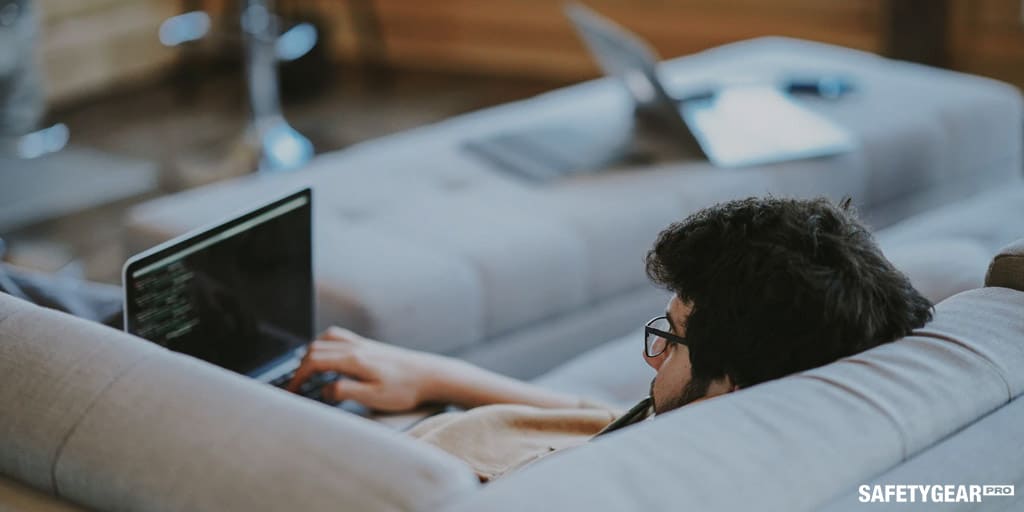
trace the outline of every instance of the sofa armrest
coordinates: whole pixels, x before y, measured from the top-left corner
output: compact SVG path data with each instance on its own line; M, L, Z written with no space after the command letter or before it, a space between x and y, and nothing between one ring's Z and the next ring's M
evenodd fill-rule
M1001 287L1024 291L1024 239L1020 239L1001 249L990 264L985 281L985 286L996 287Z
M474 489L478 483L472 472L457 459L380 425L285 392L115 330L0 294L0 439L0 473L65 500L99 510L290 510L294 509L431 510L458 493Z

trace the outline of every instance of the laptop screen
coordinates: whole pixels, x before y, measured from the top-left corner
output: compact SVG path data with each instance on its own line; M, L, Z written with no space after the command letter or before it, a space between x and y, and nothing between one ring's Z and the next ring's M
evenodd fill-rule
M128 332L173 350L188 354L233 371L250 375L311 340L313 336L313 300L311 210L311 190L305 189L211 228L179 238L132 258L125 266L125 325Z

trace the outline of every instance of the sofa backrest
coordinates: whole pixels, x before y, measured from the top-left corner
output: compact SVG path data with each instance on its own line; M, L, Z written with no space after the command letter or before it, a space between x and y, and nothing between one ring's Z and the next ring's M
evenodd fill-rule
M69 501L102 510L432 510L455 493L476 488L476 477L456 459L372 422L296 397L194 359L177 354L134 337L0 294L0 473Z
M1008 404L957 433L945 439L903 463L863 483L867 485L906 484L1013 484L1024 487L1024 466L1021 462L1021 455L1024 450L1021 425L1024 420L1024 397L1018 397ZM992 261L986 277L986 286L1024 290L1024 239L1003 247ZM943 511L970 510L974 512L1016 510L1023 508L1024 500L1019 494L1012 498L997 496L984 498L981 503L969 502L942 504ZM821 510L825 512L855 512L864 508L858 487L837 498ZM899 510L909 512L934 510L937 504L919 501L912 503L899 503ZM949 463L966 459L975 463Z
M1019 496L1024 486L1024 466L1021 462L1024 445L1021 426L1024 419L1024 398L1018 398L955 434L882 474L860 483L863 485L994 485L1016 485L1016 497L997 496L985 497L979 502L941 503L925 502L918 498L913 502L896 503L890 506L902 512L962 511L981 512L1002 512L1024 509L1024 497ZM863 503L859 484L821 508L819 512L863 512L866 507L884 507L876 503Z
M744 510L749 509L790 511L817 510L830 503L844 509L848 498L856 501L856 488L1005 405L1024 392L1024 292L1001 286L966 291L937 305L934 320L913 335L822 367L673 411L653 421L611 434L574 450L552 456L527 469L500 480L454 504L447 510ZM986 418L1008 436L1008 420L995 414ZM989 275L1000 275L1012 258L997 258ZM983 435L975 432L970 442L983 443Z

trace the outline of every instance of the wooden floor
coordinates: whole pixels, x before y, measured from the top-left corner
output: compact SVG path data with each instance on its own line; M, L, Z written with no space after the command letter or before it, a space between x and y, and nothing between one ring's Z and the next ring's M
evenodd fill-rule
M13 263L49 272L63 271L97 281L118 283L120 269L127 256L122 246L121 220L125 211L138 202L218 178L218 164L227 159L231 145L240 139L248 118L244 88L236 72L227 71L190 85L177 82L156 85L133 91L119 91L89 103L53 111L51 117L69 125L73 147L156 164L160 180L154 191L0 233L10 247L6 259ZM291 124L312 140L318 152L337 150L357 142L390 134L473 110L541 93L564 84L449 74L406 72L367 76L351 70L336 69L318 94L303 93L284 99L285 114ZM69 168L68 177L53 186L82 187L85 173L75 173Z

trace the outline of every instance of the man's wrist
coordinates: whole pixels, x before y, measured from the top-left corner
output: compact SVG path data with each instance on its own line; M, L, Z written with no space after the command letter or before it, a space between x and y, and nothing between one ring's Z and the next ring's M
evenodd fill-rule
M455 404L461 401L459 394L460 385L458 377L462 372L460 366L467 366L462 361L433 354L429 354L425 362L423 384L420 389L420 403L436 403Z

